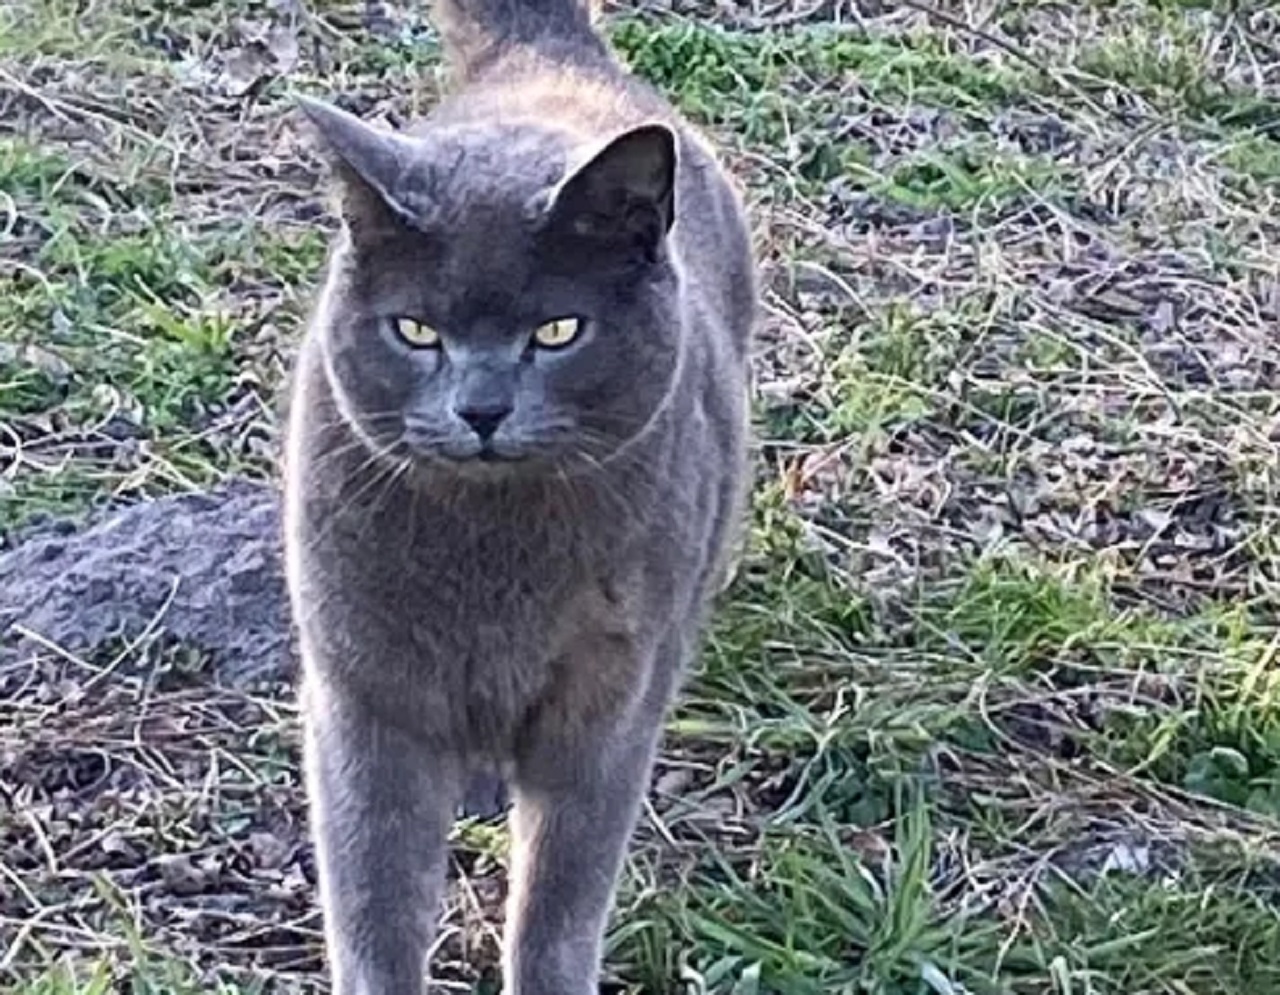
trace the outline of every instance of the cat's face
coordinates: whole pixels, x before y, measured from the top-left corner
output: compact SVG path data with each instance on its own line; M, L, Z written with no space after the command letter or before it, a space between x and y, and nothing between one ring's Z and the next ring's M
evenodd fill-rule
M423 139L387 136L334 111L307 108L338 152L347 234L333 266L318 329L339 407L372 447L467 475L588 469L611 459L655 417L671 389L680 350L677 275L664 246L673 204L674 148L670 131L660 127L634 131L571 167L564 139L551 133L468 128L432 132Z

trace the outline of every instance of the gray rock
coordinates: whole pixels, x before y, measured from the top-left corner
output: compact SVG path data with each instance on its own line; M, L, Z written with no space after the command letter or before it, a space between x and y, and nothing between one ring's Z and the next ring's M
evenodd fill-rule
M175 495L92 516L83 528L68 534L66 523L50 523L0 556L0 659L28 653L37 647L15 624L73 653L84 654L113 639L138 637L152 625L170 638L209 653L217 680L236 685L262 681L288 681L294 674L291 629L280 552L280 526L277 495L271 487L246 481L233 481L208 493Z

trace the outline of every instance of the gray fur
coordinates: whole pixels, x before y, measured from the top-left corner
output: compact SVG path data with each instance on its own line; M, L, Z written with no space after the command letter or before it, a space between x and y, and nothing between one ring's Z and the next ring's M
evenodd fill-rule
M296 370L286 463L286 570L303 654L307 772L334 991L342 995L418 995L439 909L450 813L475 773L500 769L513 788L513 856L504 963L507 991L516 995L586 995L597 991L601 943L617 876L668 708L691 656L738 530L746 484L746 354L755 311L754 261L739 198L703 144L654 92L593 57L589 75L576 77L572 59L549 60L540 48L485 47L485 70L404 136L387 136L323 104L305 106L335 167L344 226ZM587 318L579 341L559 353L529 351L534 326L569 313ZM410 316L441 331L443 351L408 349L393 333L396 316ZM487 445L460 414L478 396L507 412ZM516 8L483 0L477 13ZM538 0L524 17L555 4ZM559 0L558 24L573 0Z

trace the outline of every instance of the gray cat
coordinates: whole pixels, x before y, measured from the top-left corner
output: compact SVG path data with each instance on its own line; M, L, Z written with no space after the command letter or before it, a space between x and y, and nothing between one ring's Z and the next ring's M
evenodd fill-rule
M325 103L303 102L329 156L343 225L295 372L285 464L287 573L304 656L305 757L333 987L339 995L420 994L445 878L447 832L459 797L476 773L496 769L511 785L513 846L503 963L507 991L516 995L586 995L597 991L603 930L666 713L697 643L710 600L726 579L747 492L747 351L756 309L755 264L740 199L708 147L652 88L623 72L578 0L439 0L436 11L459 85L427 118L402 134L376 129Z

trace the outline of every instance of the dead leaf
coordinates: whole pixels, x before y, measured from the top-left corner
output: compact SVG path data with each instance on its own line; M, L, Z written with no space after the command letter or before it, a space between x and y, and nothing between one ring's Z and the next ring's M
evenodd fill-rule
M239 97L249 93L260 81L270 77L270 63L257 46L248 46L234 52L226 61L219 79L219 89L228 96Z
M692 781L692 774L687 768L673 768L662 773L655 782L653 789L655 794L667 796L676 796L682 793Z
M273 869L281 867L289 855L290 847L275 835L259 832L251 834L248 841L250 850L253 854L255 865L262 869Z
M1173 303L1166 299L1161 299L1158 304L1150 322L1153 330L1163 335L1174 329L1176 325L1176 313Z
M295 31L287 26L280 25L271 29L266 38L265 44L274 61L274 67L277 75L285 75L294 69L299 59L300 48Z
M39 345L29 344L23 350L23 358L25 362L37 369L56 383L62 383L69 379L73 372L73 367L64 359L56 353Z
M190 856L185 854L165 854L157 858L155 863L162 879L169 891L176 895L189 895L201 893L207 882L207 874L193 862Z

